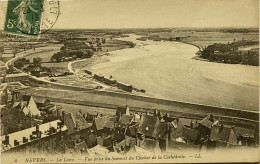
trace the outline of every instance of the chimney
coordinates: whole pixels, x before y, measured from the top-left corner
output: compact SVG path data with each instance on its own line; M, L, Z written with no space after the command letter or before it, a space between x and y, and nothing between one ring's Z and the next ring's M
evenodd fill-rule
M167 139L170 140L171 139L171 135L169 134L171 134L170 129L170 127L168 123L166 123L166 130L168 137Z
M19 145L19 141L15 140L14 141L14 146L18 146Z
M23 138L23 143L24 143L28 142L28 138L24 137Z
M124 114L129 115L130 115L130 112L129 107L130 106L126 105L126 113Z
M61 119L60 116L60 109L57 109L56 107L56 113L57 111L56 116L57 114L57 119Z
M8 145L9 145L9 136L7 134L5 137L5 144Z
M156 109L154 109L154 116L157 116L158 114L158 110Z
M40 137L39 124L37 124L36 127L36 134L37 138L41 138Z
M65 111L62 111L62 122L64 126L65 118Z
M62 129L62 122L57 122L57 126L59 127L60 139L61 141L62 137L62 132L61 127Z

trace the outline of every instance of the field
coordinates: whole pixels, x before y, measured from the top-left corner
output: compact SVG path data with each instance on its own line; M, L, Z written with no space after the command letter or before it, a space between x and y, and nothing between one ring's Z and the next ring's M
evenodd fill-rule
M195 44L203 48L211 44L218 43L224 43L233 42L235 38L236 41L241 40L244 38L246 40L259 41L259 36L258 38L259 33L258 32L238 33L223 32L217 31L198 31L190 29L191 30L174 30L170 32L154 32L146 34L144 33L140 33L145 36L144 37L148 39L159 40L169 40L171 36L175 41L176 37L180 37L181 41Z
M50 44L46 46L46 50L43 52L37 54L33 54L33 53L30 55L26 56L26 59L29 59L32 63L33 59L34 58L38 57L42 58L42 62L44 63L45 62L50 62L51 56L55 53L59 51L61 46L63 45L60 44Z

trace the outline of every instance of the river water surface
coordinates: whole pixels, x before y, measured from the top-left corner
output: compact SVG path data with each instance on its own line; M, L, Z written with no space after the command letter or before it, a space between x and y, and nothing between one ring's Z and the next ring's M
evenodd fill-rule
M160 98L202 104L224 107L251 110L258 110L259 102L259 67L234 64L226 64L203 61L192 59L198 50L198 48L192 45L178 42L172 42L140 41L135 39L141 36L134 35L130 35L130 37L120 38L121 40L132 41L138 45L134 48L130 48L111 52L110 56L103 57L101 61L93 65L84 67L96 73L108 77L112 75L114 79L130 84L139 89L145 89L148 94Z

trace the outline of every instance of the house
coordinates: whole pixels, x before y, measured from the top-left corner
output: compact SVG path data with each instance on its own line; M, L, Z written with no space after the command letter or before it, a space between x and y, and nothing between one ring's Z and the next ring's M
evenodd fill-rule
M29 110L31 115L36 116L38 115L39 117L41 114L39 109L38 109L36 104L33 98L31 97L28 103L27 107Z
M64 125L66 125L68 129L67 132L67 134L78 135L83 136L81 135L87 134L82 130L86 130L86 131L92 127L92 123L90 123L86 122L86 121L83 117L83 115L79 114L79 113L75 115L74 115L71 113L63 113L63 119Z
M29 76L28 74L24 73L19 73L15 74L6 74L5 78L4 76L4 81L5 83L10 82L23 81L28 80Z
M94 122L95 126L94 126L98 136L101 136L102 135L104 126L106 125L110 118L109 116L101 116L103 117L95 118Z
M183 140L196 141L198 138L198 128L191 126L192 124L191 125L192 120L190 119L176 119L170 123L169 126L171 132L170 135L171 139L175 140L179 138L182 138Z
M161 151L165 151L166 149L167 142L170 138L170 134L169 123L163 121L163 122L159 120L158 115L153 116L149 115L142 115L141 120L139 124L138 131L139 134L141 134L141 139L140 136L138 142L140 142L143 144L144 148L154 150L157 146L157 149ZM131 128L133 132L136 129Z
M85 119L89 122L93 122L96 117L98 116L98 112L94 111L96 112L87 112L87 115Z
M49 99L44 97L36 96L23 95L23 100L25 101L29 101L32 96L37 106L37 107L41 108L39 107L44 107L50 104L50 100Z
M237 137L233 129L235 128L233 127L225 126L222 124L220 125L214 125L212 126L210 135L209 140L213 142L216 148L221 148L226 147L226 148L233 145L237 145Z
M179 118L179 119L185 127L192 128L197 128L198 126L198 121L195 119L181 118Z
M156 137L154 133L155 130L159 123L159 120L157 116L152 116L144 114L141 117L141 119L138 130L138 133L142 134L148 137Z
M39 125L39 123L37 126L9 134L1 137L2 142L1 147L2 145L1 151L2 155L3 153L16 152L14 153L21 152L27 154L29 154L42 153L40 154L54 152L55 150L58 146L58 141L62 140L61 139L61 136L66 132L67 128L66 126L62 126L60 120L54 120L54 121Z
M128 137L125 138L125 139L118 143L116 143L114 147L113 146L115 152L119 153L126 152L130 151L130 149L134 149L136 144L136 138Z
M183 132L183 128L184 126L181 121L178 120L180 119L176 119L169 124L170 126L171 131L170 136L170 138L174 140L180 137L182 137Z

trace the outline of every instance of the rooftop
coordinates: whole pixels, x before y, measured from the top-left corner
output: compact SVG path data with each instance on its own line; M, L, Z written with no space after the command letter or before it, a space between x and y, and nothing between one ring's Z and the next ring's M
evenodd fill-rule
M28 143L34 141L34 140L30 140L30 135L32 135L32 132L35 131L36 131L36 127L32 127L30 128L16 132L9 134L8 133L9 139L9 146L5 146L3 143L2 146L1 152L6 151L15 147L14 144L14 140L15 140L19 141L19 145L17 146L22 145L26 143L23 143L23 137L29 138L28 139ZM43 133L42 134L40 138L37 138L40 139L44 138L51 135L53 134L51 134L46 133L50 128L51 127L55 127L53 128L57 129L57 133L59 131L58 122L62 122L59 120L54 120L54 121L39 125L39 131ZM67 129L67 127L65 126L63 126L61 130L62 131L68 130ZM4 141L5 141L5 136L1 136L1 140Z

